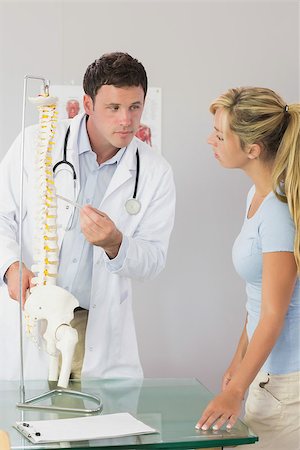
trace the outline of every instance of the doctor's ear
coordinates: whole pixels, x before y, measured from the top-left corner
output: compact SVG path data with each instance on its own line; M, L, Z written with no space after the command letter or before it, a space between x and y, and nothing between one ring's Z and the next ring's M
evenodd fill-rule
M93 101L91 97L85 94L83 98L83 104L86 114L91 115L94 109L94 106Z
M246 151L248 155L248 158L252 160L259 158L259 156L261 156L262 151L262 147L258 144L253 144L249 145Z

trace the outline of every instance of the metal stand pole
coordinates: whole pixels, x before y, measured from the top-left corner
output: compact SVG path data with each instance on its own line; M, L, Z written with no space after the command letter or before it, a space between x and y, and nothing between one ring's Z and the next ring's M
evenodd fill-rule
M40 76L27 75L24 77L23 92L22 121L21 138L21 153L20 158L21 162L20 171L20 197L19 201L20 205L19 212L19 320L20 330L19 328L20 338L20 402L16 404L18 408L35 409L42 409L75 412L86 413L90 414L91 413L102 412L103 406L101 399L96 396L76 391L64 389L55 389L25 401L24 361L23 338L23 300L22 296L23 292L23 208L24 169L25 128L26 103L27 93L27 83L28 79L40 80L43 81L43 87L44 93L47 97L49 94L49 89L50 81ZM97 406L91 409L81 408L69 408L52 405L41 405L31 404L54 395L65 395L69 396L71 395L96 402Z

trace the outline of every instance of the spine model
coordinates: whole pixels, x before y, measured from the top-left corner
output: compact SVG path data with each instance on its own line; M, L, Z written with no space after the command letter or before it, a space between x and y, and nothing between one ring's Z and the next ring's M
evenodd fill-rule
M67 387L70 375L73 356L78 339L77 331L71 327L70 323L74 317L74 310L79 304L76 298L66 290L56 285L56 281L59 259L58 241L56 220L57 216L57 209L52 162L52 151L57 118L56 105L57 98L43 96L29 99L39 108L39 129L36 149L35 162L37 203L36 218L36 225L33 257L34 263L30 269L36 274L32 281L33 286L24 306L28 334L32 336L34 330L38 330L37 324L39 320L46 321L47 327L43 337L46 342L46 349L49 355L49 381L58 381L58 386ZM59 357L61 353L61 367L59 371Z
M56 281L58 265L58 257L56 217L57 208L56 203L55 188L52 167L52 150L57 118L57 115L55 98L43 97L37 97L39 113L39 132L37 140L36 155L35 154L37 200L36 226L34 256L35 263L32 267L32 271L38 275L31 281L37 286L49 284L55 285Z

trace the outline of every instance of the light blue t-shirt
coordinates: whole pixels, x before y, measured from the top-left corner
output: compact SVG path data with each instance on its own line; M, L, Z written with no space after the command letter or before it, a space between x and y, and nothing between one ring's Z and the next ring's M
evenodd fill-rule
M249 192L247 200L246 216L241 231L234 244L232 253L234 265L238 273L246 282L247 303L246 307L248 314L247 333L250 340L258 324L260 316L262 289L262 253L284 251L293 252L294 247L295 227L288 208L287 204L280 201L273 192L268 194L253 217L248 219L247 215L255 190L254 185ZM282 374L300 371L300 282L298 278L288 310L282 331L277 341L261 370L273 374Z

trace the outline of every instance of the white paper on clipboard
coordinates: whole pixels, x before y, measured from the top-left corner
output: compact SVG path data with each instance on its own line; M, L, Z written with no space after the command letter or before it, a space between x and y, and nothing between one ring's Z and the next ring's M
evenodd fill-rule
M75 441L99 439L112 438L134 435L157 433L157 431L137 419L128 413L117 413L115 414L108 414L93 416L64 419L47 420L20 422L16 422L15 428L23 434L28 439L33 443L43 443L69 441Z

